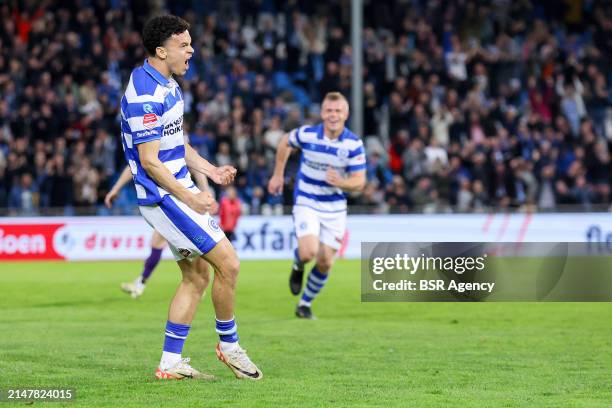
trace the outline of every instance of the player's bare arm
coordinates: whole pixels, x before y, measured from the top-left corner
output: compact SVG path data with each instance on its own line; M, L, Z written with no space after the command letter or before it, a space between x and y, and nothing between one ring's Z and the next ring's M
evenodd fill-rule
M196 173L202 174L206 176L216 183L222 185L227 185L233 181L237 171L233 166L215 166L202 157L187 143L185 143L185 158L188 168Z
M279 143L277 148L275 164L273 174L268 184L268 191L270 194L277 195L282 193L284 181L284 173L287 161L294 149L288 144L288 134L284 134Z
M106 207L110 209L112 207L114 200L118 197L119 193L123 187L133 180L133 178L129 166L126 166L117 180L105 197L104 202ZM195 171L193 175L196 184L203 194L202 196L209 207L208 212L215 214L218 210L218 205L209 187L208 180L206 176Z
M179 183L176 179L158 158L160 144L160 140L154 140L149 142L138 144L138 151L142 166L149 176L162 187L195 211L202 214L207 212L209 207L207 203L206 195L202 193L196 194L191 193L189 190Z
M106 195L104 199L105 206L110 209L114 200L116 199L119 193L124 186L132 180L132 175L129 166L126 166L122 172L120 176L111 189Z
M333 186L340 188L344 191L351 192L357 192L362 191L365 186L366 182L366 176L365 171L354 172L350 174L346 177L342 177L336 170L330 167L327 171L326 176L326 181Z
M204 174L200 173L194 171L193 176L196 185L201 192L205 193L205 195L209 204L209 208L208 212L211 214L217 214L219 207L218 203L215 198L213 190L209 187L208 178Z

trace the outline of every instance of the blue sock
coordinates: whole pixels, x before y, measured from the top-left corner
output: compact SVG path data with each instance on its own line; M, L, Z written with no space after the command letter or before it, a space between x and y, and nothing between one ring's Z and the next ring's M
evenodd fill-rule
M304 266L304 262L301 261L298 248L297 247L294 251L294 261L296 265L300 268L303 268Z
M235 318L230 319L232 320L224 321L216 319L216 330L219 335L220 341L224 343L237 343L239 339L237 332L237 325L235 322Z
M190 327L189 325L185 325L172 322L168 320L166 325L164 346L162 351L181 355L184 343L189 331Z
M301 298L299 304L309 306L316 296L317 296L324 286L328 278L328 274L324 274L319 271L315 265L312 269L308 277L306 286L305 287Z

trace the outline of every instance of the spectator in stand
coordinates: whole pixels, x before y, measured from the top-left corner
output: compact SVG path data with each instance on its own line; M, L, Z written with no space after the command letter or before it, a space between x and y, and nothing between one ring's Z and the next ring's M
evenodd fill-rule
M473 208L557 209L567 204L607 210L611 205L612 110L610 60L612 16L606 0L579 1L571 18L552 6L552 2L486 2L452 0L427 3L427 7L406 7L404 2L385 2L383 19L379 3L365 2L363 40L364 70L364 136L367 148L371 196L387 195L398 202L391 190L401 190L393 176L401 177L406 191L413 192L422 178L429 178L429 209L446 204L457 205L459 196L473 195ZM40 197L40 212L55 205L69 212L76 204L93 213L122 165L117 99L133 68L145 58L140 36L144 15L135 20L130 8L112 8L103 2L87 2L81 7L70 7L60 0L0 2L0 153L0 212L6 211L12 187L20 185L22 173L29 172ZM268 173L273 165L272 150L278 135L317 114L312 102L331 90L350 94L353 54L349 33L349 3L339 0L300 2L252 2L228 9L220 2L209 2L205 17L196 2L160 1L160 6L191 19L195 52L188 74L180 79L185 101L184 129L191 130L192 144L216 161L237 163L244 180L237 192L254 210L266 212L266 204L283 204L259 193L253 180L265 171L250 158L264 156ZM98 178L84 201L79 170L86 156ZM568 175L567 170L575 160L584 170ZM292 202L289 184L284 204ZM576 156L576 147L582 147L585 154Z
M236 237L235 233L241 213L241 202L237 195L236 187L230 186L225 190L225 194L221 199L219 208L220 226L230 241L235 241Z
M8 208L23 215L34 215L38 200L37 193L33 185L32 175L29 173L23 173L20 178L19 183L14 185L9 193L8 202Z

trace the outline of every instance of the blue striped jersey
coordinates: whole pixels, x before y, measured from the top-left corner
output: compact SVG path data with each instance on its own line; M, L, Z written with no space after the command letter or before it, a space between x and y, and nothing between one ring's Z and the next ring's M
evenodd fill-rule
M160 202L163 197L169 193L148 176L142 167L137 148L138 144L155 140L160 140L159 159L181 184L187 188L193 188L194 184L186 165L183 131L183 122L184 106L182 93L178 84L173 78L167 79L145 60L144 65L133 70L126 90L121 102L121 121L122 143L125 155L133 176L139 205L150 205Z
M359 171L364 171L366 167L365 153L362 141L354 134L345 128L339 137L335 139L330 139L324 135L323 124L315 126L305 126L292 130L289 134L288 144L292 147L301 149L301 160L296 179L296 183L294 191L294 205L307 206L322 212L339 212L346 211L346 197L343 191L339 188L332 186L325 181L327 168L332 167L342 176Z

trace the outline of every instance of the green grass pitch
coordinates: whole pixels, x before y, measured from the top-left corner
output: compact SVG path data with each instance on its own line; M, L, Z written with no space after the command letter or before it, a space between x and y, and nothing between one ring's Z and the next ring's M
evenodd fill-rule
M359 261L338 261L329 282L313 306L318 321L302 321L293 317L296 300L288 291L289 261L243 261L238 287L236 313L242 345L265 374L262 382L237 381L229 370L215 358L214 348L217 339L210 296L203 300L182 354L191 357L194 366L219 377L216 382L159 382L152 377L161 353L167 308L179 278L178 268L172 261L161 262L141 299L133 300L119 291L119 282L133 279L141 267L141 262L51 263L0 263L0 387L75 387L76 401L51 406L132 406L207 407L229 406L252 407L361 407L514 406L608 406L611 402L612 342L611 305L604 303L360 303Z

